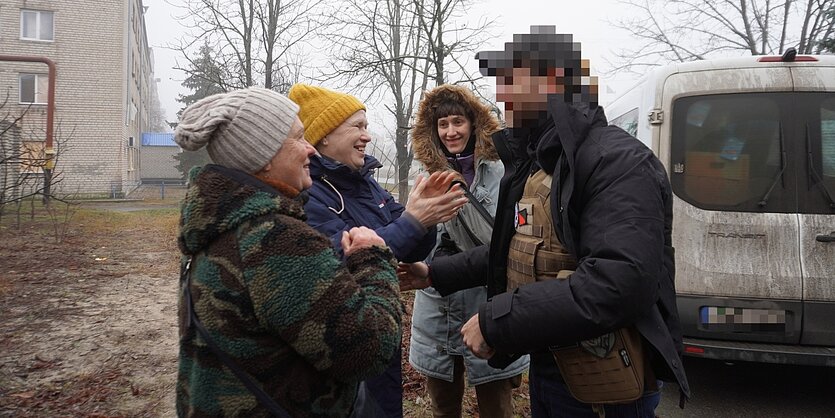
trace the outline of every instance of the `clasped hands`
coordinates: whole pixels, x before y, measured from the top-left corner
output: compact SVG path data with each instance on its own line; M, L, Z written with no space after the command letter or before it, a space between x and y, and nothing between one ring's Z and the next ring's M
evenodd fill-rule
M341 245L346 258L360 249L375 246L385 246L386 244L384 240L373 230L362 225L361 227L354 227L347 231L343 231L341 241Z
M454 171L434 172L427 178L417 177L414 187L409 195L409 200L406 206L406 212L417 218L419 222L427 228L438 223L446 222L458 214L459 209L468 201L459 183L450 188L451 183L458 175ZM400 263L397 270L401 291L428 288L431 284L428 264L421 262L414 263ZM494 355L495 351L487 345L481 332L477 313L461 329L464 343L477 357L487 359Z
M423 289L430 286L431 282L429 275L429 268L427 264L423 262L418 262L414 263L399 263L396 271L399 281L401 291ZM495 354L495 350L488 346L480 329L479 316L477 313L461 328L461 332L464 343L475 356L484 359L489 359Z

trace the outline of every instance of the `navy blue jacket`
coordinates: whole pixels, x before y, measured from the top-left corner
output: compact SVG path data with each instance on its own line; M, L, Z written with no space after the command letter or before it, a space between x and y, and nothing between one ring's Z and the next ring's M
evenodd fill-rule
M628 325L635 325L651 348L650 361L657 376L663 380L677 381L684 395L689 395L689 387L681 361L681 336L675 299L674 254L671 240L672 194L665 168L647 147L619 128L608 125L602 108L564 104L560 97L549 97L548 122L531 137L515 135L509 138L499 132L493 139L506 168L499 195L499 202L491 244L435 261L432 266L433 286L442 294L486 282L491 300L481 307L479 317L481 329L488 344L501 353L532 353L530 366L558 373L547 346L566 345L598 336ZM527 177L539 167L553 175L551 193L552 221L561 243L579 259L579 265L570 279L541 281L505 293L508 246L514 231L514 206L521 196Z
M414 262L424 260L435 245L436 227L426 229L411 215L402 216L406 208L394 200L393 196L379 185L372 175L376 169L383 166L372 156L366 154L364 166L357 172L347 166L324 157L318 156L311 157L310 169L313 185L308 191L310 197L304 208L307 215L307 223L318 231L330 237L336 251L341 254L342 250L341 245L342 231L346 231L353 227L363 226L373 229L383 239L399 261Z

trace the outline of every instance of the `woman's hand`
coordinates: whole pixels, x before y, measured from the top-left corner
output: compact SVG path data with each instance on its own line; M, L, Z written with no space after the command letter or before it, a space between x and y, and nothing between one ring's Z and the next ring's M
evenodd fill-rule
M446 222L456 216L459 209L469 201L458 183L450 189L450 185L457 175L454 171L434 172L425 180L421 175L416 179L415 184L409 196L405 211L417 219L425 228L429 228L438 223Z
M421 193L424 197L435 197L443 195L449 190L452 183L457 177L456 172L451 170L444 171L438 171L430 174L428 177L420 176L416 179L415 185L410 196L412 195L421 183L423 189Z
M343 231L341 242L345 257L349 256L359 249L367 248L373 246L386 246L385 241L372 229L365 227L355 227L347 231Z
M400 285L400 290L403 291L423 289L431 286L431 281L429 277L429 269L427 264L423 262L417 262L415 263L399 263L396 272Z

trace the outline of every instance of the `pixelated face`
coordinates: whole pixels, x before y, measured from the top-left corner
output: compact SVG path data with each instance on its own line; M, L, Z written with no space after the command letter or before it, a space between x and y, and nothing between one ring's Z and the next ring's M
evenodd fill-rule
M496 93L497 101L513 104L512 108L515 110L525 110L526 104L543 103L547 103L547 95L551 94L562 93L563 87L559 82L559 77L562 77L563 69L554 69L550 71L548 75L543 76L537 75L531 75L531 68L513 68L501 72L496 78Z
M552 25L532 25L530 34L514 34L512 42L506 42L502 51L480 51L476 56L479 62L479 69L482 75L497 77L497 100L506 103L506 111L544 111L542 103L547 103L548 95L561 94L564 100L571 102L596 103L596 88L590 79L588 60L581 59L581 44L573 41L573 34L556 34L556 27Z

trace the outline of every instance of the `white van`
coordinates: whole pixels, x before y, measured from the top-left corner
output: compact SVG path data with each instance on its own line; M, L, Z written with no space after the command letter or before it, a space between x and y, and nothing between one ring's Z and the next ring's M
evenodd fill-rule
M716 359L835 366L835 148L835 56L786 56L757 56L676 64L659 68L605 108L611 124L630 132L654 151L667 168L674 194L673 244L676 250L676 285L686 354Z

